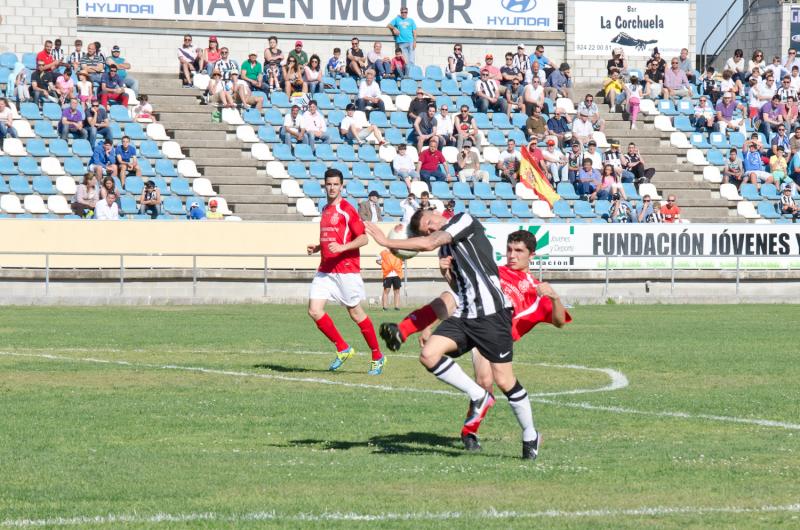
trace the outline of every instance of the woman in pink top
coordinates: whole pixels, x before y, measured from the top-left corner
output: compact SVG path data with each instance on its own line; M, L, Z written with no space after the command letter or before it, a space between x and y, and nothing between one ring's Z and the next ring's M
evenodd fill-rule
M598 194L604 191L611 195L612 195L616 192L620 193L623 200L627 200L622 184L619 181L613 166L609 164L603 165L600 188L598 190Z
M75 85L72 76L72 69L68 66L60 76L56 80L56 90L59 96L60 102L62 106L74 96L74 89Z
M213 35L209 37L209 43L208 47L204 51L204 57L206 64L206 72L211 75L213 68L214 63L220 59L220 50L218 42L217 37Z

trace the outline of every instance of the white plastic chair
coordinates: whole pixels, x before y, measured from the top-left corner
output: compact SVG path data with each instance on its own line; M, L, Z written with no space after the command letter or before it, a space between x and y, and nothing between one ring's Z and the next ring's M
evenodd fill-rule
M446 146L442 148L442 153L446 161L450 164L455 164L457 160L458 154L458 148L451 146Z
M306 217L315 217L320 215L314 202L312 199L306 197L302 197L297 199L296 207L297 211L301 214Z
M271 161L266 164L266 171L267 175L273 178L278 179L285 179L290 178L282 162L276 161Z
M747 219L758 219L762 217L758 214L752 202L744 200L737 203L737 211L739 215Z
M260 142L252 145L251 148L251 154L256 160L263 161L275 161L274 157L271 152L269 145L265 143Z
M770 225L768 224L773 224L771 220L760 218L754 221L754 224L765 224Z
M22 119L20 115L14 102L11 101L7 101L7 105L10 110L11 110L12 114L12 120L17 120Z
M72 176L60 176L56 178L56 188L61 194L66 195L75 195L77 186L76 182Z
M195 178L192 182L192 188L195 193L196 194L203 197L212 197L217 195L213 188L210 180L206 178L201 177Z
M192 80L194 87L203 90L205 90L209 84L210 78L207 74L203 73L195 73Z
M167 141L171 138L167 135L163 125L159 123L151 123L147 125L146 131L147 135L151 140L160 141Z
M9 156L20 157L29 156L23 144L20 139L16 138L5 138L3 145L3 151Z
M50 212L59 215L64 215L72 213L72 211L64 196L60 195L53 195L48 198L47 202L47 206Z
M536 216L540 218L552 218L556 216L547 202L542 200L536 200L532 202L531 207L532 213Z
M244 124L244 122L241 115L237 109L229 108L222 109L222 114L221 118L223 122L232 125L240 125Z
M576 110L574 104L574 103L570 98L556 98L556 108L561 109L565 112L571 114L575 114Z
M596 142L598 148L606 148L611 147L604 133L599 131L595 131L592 135L592 139Z
M709 165L705 167L703 173L703 177L705 181L718 184L722 182L722 176L718 167Z
M218 212L222 213L223 215L228 216L232 215L233 213L228 207L226 199L220 196L217 196L213 199L217 201L217 208ZM241 218L237 218L233 220L241 220Z
M254 128L250 125L245 124L237 127L236 132L236 137L241 141L246 143L250 143L259 142L259 139Z
M397 155L396 149L393 145L385 144L379 148L379 156L382 161L387 163L391 163Z
M235 222L242 221L242 218L238 216L231 215L224 217L225 222L226 221L231 221Z
M436 211L436 212L440 214L444 212L445 209L444 204L441 200L437 199L434 198L429 200L430 204Z
M661 131L666 132L672 132L676 131L671 120L668 116L658 115L654 119L654 124L655 128ZM647 101L652 101L650 100L644 100Z
M24 198L24 207L26 211L32 214L44 214L48 213L48 209L43 200L41 196L37 195L26 195Z
M739 201L743 200L736 187L736 186L730 183L722 183L719 191L721 197L730 201Z
M140 103L135 92L131 89L126 87L124 90L128 97L128 106L129 108L137 105Z
M415 146L409 145L408 144L407 149L407 154L415 164L419 161L419 155L417 150Z
M695 148L691 148L687 150L686 157L687 161L696 166L705 166L709 164L704 154L701 150Z
M162 146L162 153L170 159L186 159L185 155L182 153L181 148L179 143L174 141L165 141Z
M427 184L423 181L411 181L411 190L415 195L415 196L419 198L423 192L430 192Z
M25 119L20 119L16 120L13 120L13 127L17 132L18 138L35 138L36 135L32 129L30 123Z
M62 166L58 158L50 156L45 158L41 159L41 169L44 175L51 176L60 176L65 174Z
M281 182L281 193L286 196L290 198L300 198L305 197L305 195L297 181L293 179L286 179Z
M364 111L360 111L356 110L358 111L354 111L353 118L356 124L362 128L367 128L370 124Z
M408 112L412 99L411 97L405 94L401 94L396 97L395 104L398 111L404 112Z
M650 99L645 98L640 101L640 111L645 114L650 115L660 115L660 112L657 108L654 101Z
M389 95L383 93L380 97L383 102L384 102L385 110L387 112L392 112L397 110L397 108L394 102Z
M532 201L537 199L537 197L533 190L528 187L522 182L518 182L515 186L515 193L519 199L524 200L530 200Z
M675 147L683 149L688 149L692 147L691 143L684 133L679 131L671 132L670 139L670 144Z
M497 164L499 160L500 152L498 148L494 146L486 146L483 151L483 157L486 162L493 164Z
M658 192L655 185L651 183L643 183L639 185L639 189L638 191L640 196L650 195L651 199L656 200L662 200L662 196Z
M198 172L194 161L188 159L178 160L177 171L181 176L189 178L194 178L203 176Z
M10 214L22 214L26 212L22 207L20 203L19 198L15 195L3 195L0 199L0 210Z

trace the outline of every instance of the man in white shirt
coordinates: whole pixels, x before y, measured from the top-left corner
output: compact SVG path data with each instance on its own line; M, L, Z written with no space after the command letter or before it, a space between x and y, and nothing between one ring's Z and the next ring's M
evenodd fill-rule
M407 198L401 201L400 205L403 210L403 216L401 222L404 226L407 226L415 212L419 209L419 204L414 193L410 192Z
M385 141L379 128L372 124L367 123L367 127L363 127L361 123L356 119L354 115L356 108L351 102L346 108L346 114L340 124L340 131L345 140L354 144L363 144L371 133L375 138L376 142L380 145L384 145Z
M581 144L585 144L592 139L592 135L594 131L594 128L588 116L585 112L579 112L579 119L573 121L572 127L573 137L573 142L576 138Z
M580 161L581 167L583 163L583 159L588 158L592 160L592 168L602 168L603 162L603 158L602 153L596 150L597 145L595 141L592 140L587 143L587 151L583 153Z
M599 114L599 110L595 102L592 94L586 94L584 100L579 103L577 110L578 114L583 113L587 114L589 116L589 120L592 124L595 130L602 132L604 132L605 120L601 119Z
M449 110L447 105L441 105L439 113L436 118L435 134L443 140L443 146L451 145L453 138L454 123L448 111Z
M308 105L308 110L302 116L301 123L301 127L306 131L308 142L313 148L317 141L324 143L329 143L330 139L327 133L327 127L325 119L318 111L317 103L312 99Z
M515 140L509 139L507 143L507 149L501 153L500 153L497 165L498 172L501 179L515 185L518 179L518 173L522 158L520 152L516 150Z
M285 116L283 124L278 134L285 145L291 145L293 139L298 143L310 143L310 141L307 137L306 131L302 128L301 121L301 117L299 112L300 108L298 105L293 105L289 113Z
M119 211L116 202L117 195L113 190L107 193L105 200L97 201L95 208L95 215L97 220L119 220Z
M404 180L409 190L411 189L411 184L412 180L419 180L420 176L416 169L415 163L412 157L407 154L407 148L406 144L399 144L397 147L397 154L392 161L392 165L393 173Z
M0 144L8 136L15 138L17 138L17 132L13 126L13 113L11 109L7 104L7 100L4 98L0 98Z
M181 69L183 79L183 83L184 88L188 88L192 87L192 76L195 71L201 70L203 60L200 48L195 48L192 43L192 36L187 34L183 38L183 44L178 49L177 55Z
M381 98L381 91L379 86L375 79L375 71L370 69L366 71L365 79L360 82L358 98L356 101L356 106L357 110L365 111L370 110L376 110L385 111L385 105Z
M790 81L792 86L796 91L800 92L800 66L793 66L791 70Z

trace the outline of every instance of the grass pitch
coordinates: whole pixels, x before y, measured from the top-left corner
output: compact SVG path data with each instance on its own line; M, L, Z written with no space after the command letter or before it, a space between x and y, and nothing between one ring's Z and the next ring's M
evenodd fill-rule
M521 462L519 430L507 403L500 399L481 429L483 453L463 453L457 436L468 402L439 383L415 361L416 348L407 345L389 360L383 377L367 377L368 357L358 330L340 309L330 309L334 320L360 354L336 374L326 372L332 349L298 305L134 308L0 308L0 527L53 526L208 528L249 527L351 528L355 526L426 528L484 528L799 527L800 518L800 346L793 322L800 307L775 306L606 306L573 308L574 322L561 331L542 325L519 343L515 353L516 374L532 395L535 419L544 441L536 463ZM614 391L551 396L537 394L606 387L611 381L605 373L570 368L563 365L609 368L624 374L630 385ZM396 320L402 313L372 312L373 321Z

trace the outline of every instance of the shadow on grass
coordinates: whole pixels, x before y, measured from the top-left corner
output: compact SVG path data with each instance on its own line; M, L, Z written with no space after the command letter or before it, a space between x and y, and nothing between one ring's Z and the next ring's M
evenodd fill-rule
M330 371L325 369L314 369L266 363L260 363L252 366L255 369L260 369L283 373L330 373Z
M324 449L343 450L349 450L355 448L372 448L374 453L379 454L434 454L455 457L470 454L463 450L459 439L455 437L447 437L432 433L410 432L403 434L377 435L370 438L366 441L344 441L309 439L293 440L289 442L289 446L319 446Z

